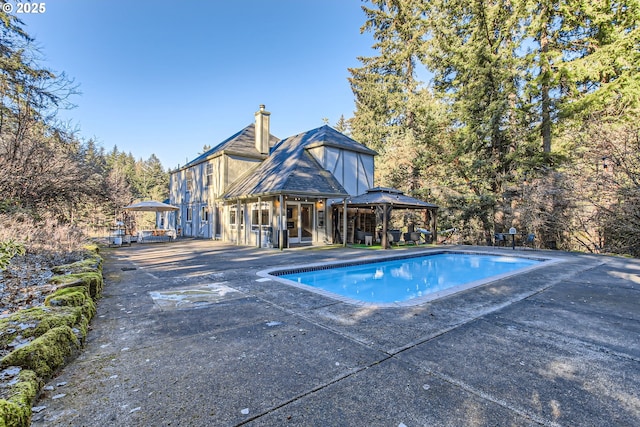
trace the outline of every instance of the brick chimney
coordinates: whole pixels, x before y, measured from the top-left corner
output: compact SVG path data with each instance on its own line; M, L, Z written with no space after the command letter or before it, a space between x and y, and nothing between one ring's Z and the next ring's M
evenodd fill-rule
M255 113L255 146L257 151L262 154L268 155L270 147L269 143L270 133L270 112L265 110L265 105L260 105L260 110Z

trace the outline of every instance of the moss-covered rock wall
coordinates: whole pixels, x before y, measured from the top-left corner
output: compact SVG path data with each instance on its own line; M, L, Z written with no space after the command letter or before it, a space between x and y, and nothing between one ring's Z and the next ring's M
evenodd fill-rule
M0 427L15 427L30 426L32 412L31 408L43 384L76 355L84 343L90 321L96 312L96 301L100 296L103 284L102 267L102 259L99 255L97 245L88 248L83 259L74 263L55 267L51 283L56 285L56 291L47 297L44 306L20 311L0 320Z

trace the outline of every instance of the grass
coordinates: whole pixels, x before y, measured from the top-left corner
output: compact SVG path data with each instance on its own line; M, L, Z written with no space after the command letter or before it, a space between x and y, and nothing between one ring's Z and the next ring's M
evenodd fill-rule
M369 249L378 250L383 249L380 243L371 245L359 244L349 244L348 247L359 249ZM417 248L432 247L437 246L433 244L423 244L419 245L407 244L401 245L392 245L389 249L408 248Z
M364 244L349 244L348 247L360 249L382 249L382 248L381 244L366 245Z

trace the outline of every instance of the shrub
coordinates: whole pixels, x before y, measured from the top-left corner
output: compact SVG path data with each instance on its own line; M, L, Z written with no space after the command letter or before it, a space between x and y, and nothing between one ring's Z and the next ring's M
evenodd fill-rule
M0 270L4 270L7 266L13 257L17 255L25 255L25 246L12 240L8 240L6 241L0 242Z

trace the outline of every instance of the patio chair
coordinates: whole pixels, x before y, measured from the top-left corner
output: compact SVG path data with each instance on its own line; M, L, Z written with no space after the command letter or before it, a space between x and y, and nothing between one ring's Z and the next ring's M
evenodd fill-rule
M356 242L360 244L364 244L366 239L366 236L369 234L370 236L370 233L366 233L364 231L357 229L356 228L355 234L355 238Z
M432 242L432 238L433 238L432 234L429 230L422 228L417 228L417 233L419 233L419 239L422 239L425 244L428 244ZM420 241L417 243L421 243Z
M448 229L441 231L443 232L440 233L445 235L443 239L441 240L440 240L439 244L446 244L449 240L458 230L456 227Z
M525 246L531 246L532 249L534 249L534 246L535 234L531 233L527 235L526 240Z
M387 238L390 245L396 244L396 246L398 246L400 242L401 233L400 230L391 230L387 232Z
M495 233L494 236L494 246L506 246L506 242L505 235L502 233Z
M416 245L416 246L420 244L420 233L416 232L406 232L408 233L404 233L403 237L406 244L412 243Z

